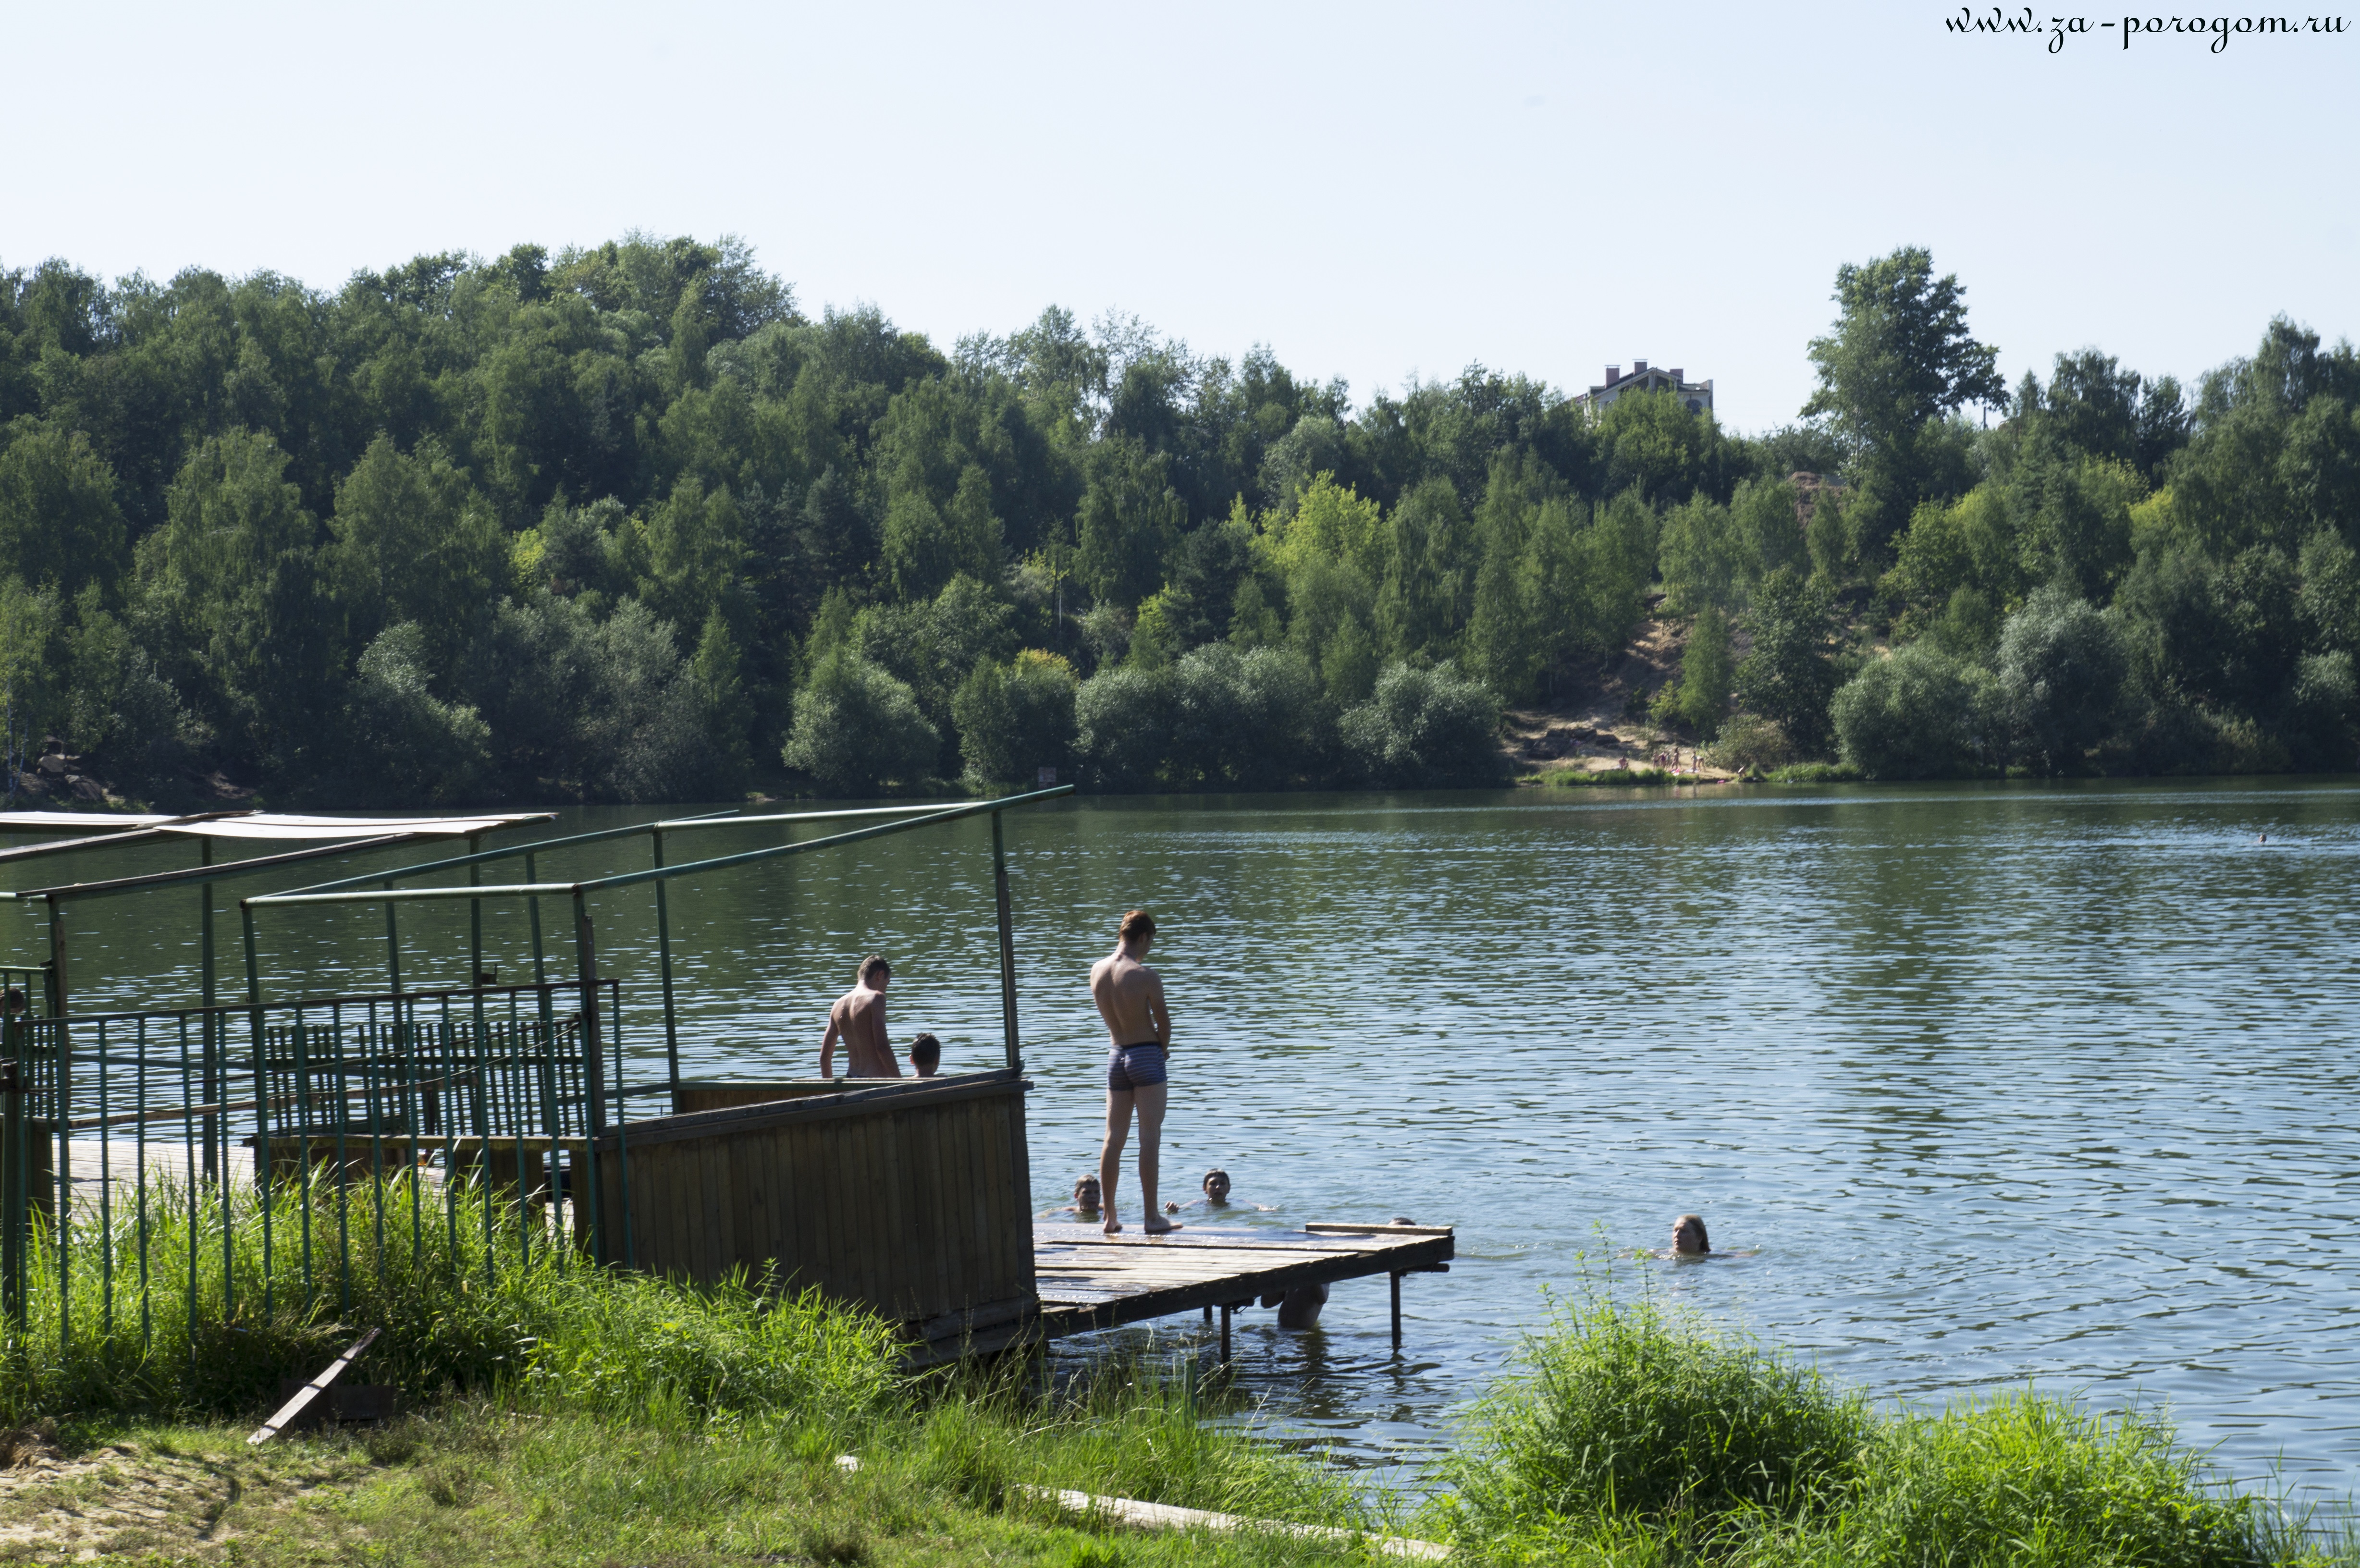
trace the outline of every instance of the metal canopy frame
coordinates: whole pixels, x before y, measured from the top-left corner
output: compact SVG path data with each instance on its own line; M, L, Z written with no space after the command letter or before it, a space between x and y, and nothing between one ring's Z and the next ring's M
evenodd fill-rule
M193 867L67 884L24 891L0 890L0 902L42 901L46 906L49 958L45 966L46 1010L54 1018L71 1013L71 907L80 899L110 897L195 882L201 885L200 970L204 1087L208 1098L218 1098L215 1078L222 1043L218 999L217 953L214 929L214 886L291 865L457 836L423 827L432 819L358 819L352 822L355 836L273 854L215 864L214 837L203 830L214 822L268 825L273 814L227 810L170 818L115 832L0 850L0 862L194 836L199 844L199 864ZM442 819L474 829L464 835L475 845L488 833L555 819L553 811L495 813ZM335 824L332 819L308 819L293 825L306 837ZM72 831L51 823L32 823L19 830L36 832ZM404 823L402 831L368 833L394 822ZM0 812L0 832L9 831L7 815ZM208 1177L215 1150L207 1144Z
M250 1007L262 1005L255 912L287 906L381 903L386 912L391 990L400 993L398 909L402 903L466 899L470 905L471 980L482 985L481 904L485 898L523 898L530 912L536 985L546 982L546 967L539 906L541 897L569 898L574 905L576 974L583 994L583 1025L594 1061L597 1051L595 942L587 903L591 894L654 884L669 1088L676 1106L680 1080L676 1002L671 953L667 886L673 879L789 856L986 814L990 817L1005 1057L1009 1069L1021 1070L1011 900L1001 814L1006 811L1072 794L1076 787L1065 785L954 807L901 806L748 815L723 814L672 819L489 850L240 900ZM664 834L700 829L836 821L880 816L898 819L809 840L677 864L665 863ZM567 883L538 880L537 857L548 850L641 833L651 835L651 867ZM465 867L471 879L464 885L402 888L395 885L411 876ZM487 884L480 879L484 865L515 857L526 861L523 882ZM595 1118L603 1124L604 1107L594 1100Z

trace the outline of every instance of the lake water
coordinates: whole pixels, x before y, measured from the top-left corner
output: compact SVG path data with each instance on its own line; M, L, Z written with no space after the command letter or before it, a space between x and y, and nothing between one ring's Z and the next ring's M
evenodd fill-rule
M1644 1289L1803 1352L1879 1396L1918 1402L2030 1381L2101 1403L2162 1402L2233 1470L2338 1500L2360 1484L2360 1081L2351 1036L2360 1015L2360 789L2274 783L2015 786L1076 800L1008 818L1035 1183L1045 1209L1096 1160L1105 1045L1084 981L1123 908L1152 907L1176 1027L1166 1187L1187 1198L1207 1165L1230 1171L1249 1225L1405 1216L1459 1227L1454 1271L1404 1281L1405 1352L1392 1354L1382 1279L1339 1286L1319 1331L1281 1334L1261 1311L1240 1315L1238 1368L1279 1426L1368 1464L1414 1462L1447 1442L1453 1410L1498 1373L1519 1335L1612 1262L1617 1289ZM825 1007L866 951L892 955L894 1033L940 1033L949 1070L996 1064L1000 1051L987 829L977 822L672 885L672 909L690 1071L808 1074ZM79 1005L143 1005L194 993L194 892L88 904L76 929ZM266 916L263 968L277 994L380 985L384 925L376 909ZM632 978L628 1043L660 1071L650 891L610 894L596 906L605 967ZM405 910L405 979L420 986L464 979L464 913ZM1716 1244L1757 1255L1694 1265L1631 1260L1685 1210L1706 1214ZM550 855L545 879L644 866L643 841ZM528 970L521 913L492 908L486 940L509 979ZM723 829L672 844L674 861L777 842L777 830ZM179 845L82 857L92 875L191 863ZM8 947L38 950L32 912L0 910ZM568 810L558 832L651 814Z

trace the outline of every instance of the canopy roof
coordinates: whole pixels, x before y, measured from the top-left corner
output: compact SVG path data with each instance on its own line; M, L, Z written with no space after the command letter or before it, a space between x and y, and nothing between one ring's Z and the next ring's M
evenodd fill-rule
M467 817L340 817L256 811L243 811L181 816L42 811L0 811L0 833L67 831L93 836L152 830L202 837L287 841L347 839L398 834L462 836L552 819L549 812L497 813Z

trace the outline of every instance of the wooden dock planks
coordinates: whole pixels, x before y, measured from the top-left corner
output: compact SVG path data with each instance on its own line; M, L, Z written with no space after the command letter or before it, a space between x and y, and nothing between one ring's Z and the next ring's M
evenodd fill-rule
M1437 1269L1454 1257L1454 1238L1448 1229L1424 1226L1414 1232L1378 1226L1345 1235L1196 1227L1153 1238L1131 1231L1110 1237L1090 1225L1041 1222L1034 1225L1034 1264L1043 1333L1050 1337L1087 1332L1180 1312L1239 1302L1303 1285Z

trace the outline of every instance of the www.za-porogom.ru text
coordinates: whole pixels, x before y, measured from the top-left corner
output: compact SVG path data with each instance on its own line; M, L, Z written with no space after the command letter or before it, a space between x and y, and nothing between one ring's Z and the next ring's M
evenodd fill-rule
M2299 40L2344 35L2348 26L2343 16L2127 16L2099 21L2087 16L2038 16L2028 5L2010 11L1996 5L1979 11L1964 5L1943 20L1946 29L1953 34L2045 38L2048 52L2060 52L2070 37L2118 35L2122 49L2129 49L2135 38L2180 37L2206 39L2210 52L2221 53L2234 38L2270 38Z

